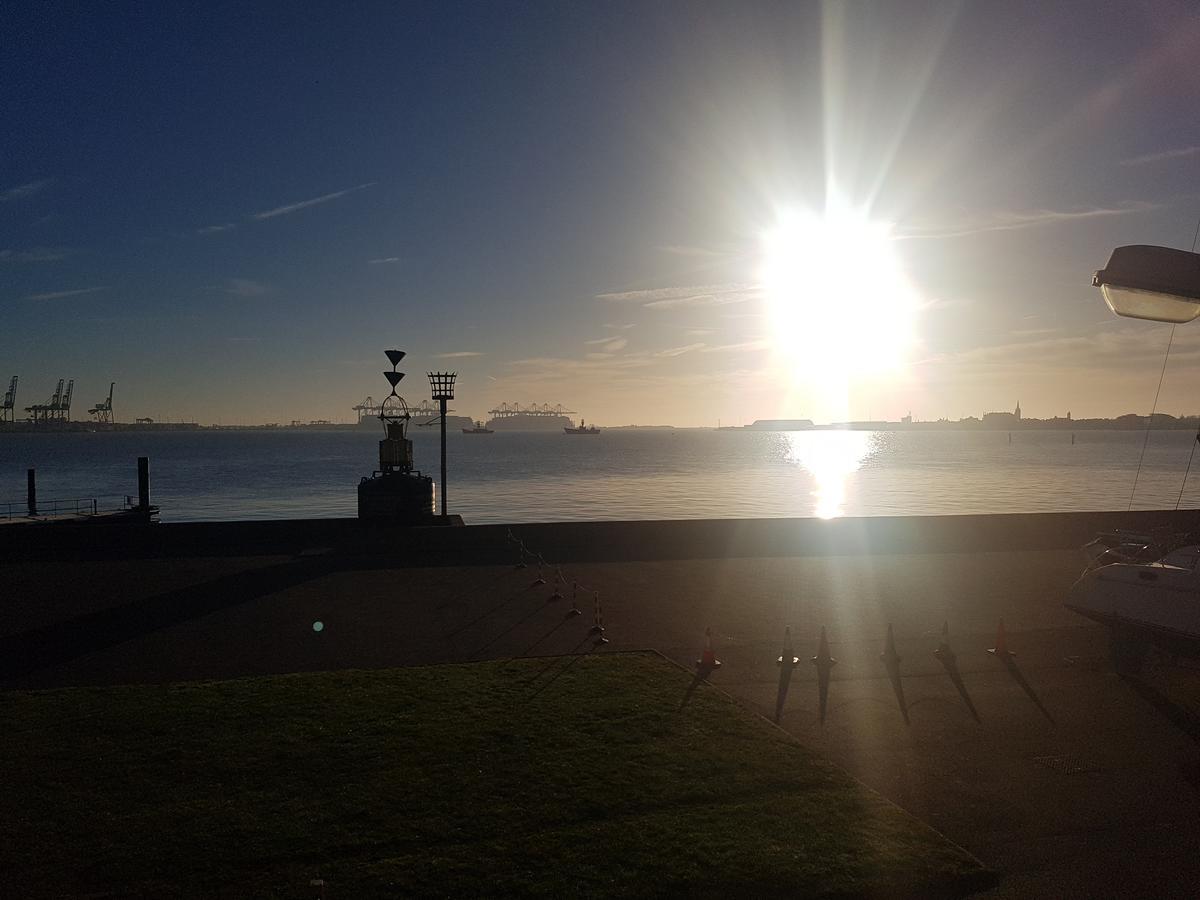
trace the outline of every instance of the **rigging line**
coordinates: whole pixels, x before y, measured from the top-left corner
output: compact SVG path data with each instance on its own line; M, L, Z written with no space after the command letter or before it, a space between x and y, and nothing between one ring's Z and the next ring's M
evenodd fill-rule
M1127 510L1131 510L1142 465L1152 425L1153 415L1155 414L1175 331L1176 325L1172 325L1157 388L1151 413L1148 419L1143 444L1141 451L1129 502Z
M1198 425L1197 433L1191 447L1189 458L1175 507L1178 511L1186 485L1187 479L1194 457L1196 446L1200 441L1200 425ZM1200 240L1200 218L1198 218L1190 251L1195 252L1198 238Z
M1178 510L1180 505L1195 452L1197 444L1200 444L1200 424L1198 427L1195 439L1192 443L1188 462L1183 479L1178 497L1176 502L1175 509Z

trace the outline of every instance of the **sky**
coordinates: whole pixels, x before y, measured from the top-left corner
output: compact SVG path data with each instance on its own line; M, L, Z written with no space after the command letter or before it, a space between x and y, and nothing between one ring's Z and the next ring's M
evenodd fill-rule
M1021 406L1025 416L1148 414L1171 340L1158 411L1200 412L1200 324L1180 328L1113 317L1089 282L1116 245L1191 247L1200 217L1200 22L1191 2L633 2L5 4L0 13L0 380L19 374L18 406L46 401L59 378L75 378L75 419L115 383L116 416L227 423L352 420L354 403L386 394L384 348L407 350L401 393L412 403L429 396L426 370L457 370L456 411L477 419L502 402L558 404L600 424L745 424L759 418L874 419L961 417Z

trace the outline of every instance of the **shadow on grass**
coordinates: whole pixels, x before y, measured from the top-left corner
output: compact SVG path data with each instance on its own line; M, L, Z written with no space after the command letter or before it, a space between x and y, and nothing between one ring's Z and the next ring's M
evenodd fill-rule
M141 636L278 592L338 570L338 564L326 557L302 557L259 569L235 573L215 580L163 593L0 639L0 680L16 679Z

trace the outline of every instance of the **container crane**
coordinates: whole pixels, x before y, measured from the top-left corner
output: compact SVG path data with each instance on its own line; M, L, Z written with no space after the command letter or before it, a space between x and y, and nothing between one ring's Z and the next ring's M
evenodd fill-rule
M63 392L64 379L59 379L54 392L49 401L43 404L38 404L25 408L25 412L31 413L30 419L34 423L50 421L52 411L58 410Z
M14 375L11 379L9 387L3 398L3 402L0 406L0 422L15 422L15 399L18 380L18 376Z
M62 421L69 421L70 415L70 409L73 391L74 379L68 381L65 393L62 396L57 408L55 418Z
M113 415L113 391L115 387L115 382L110 384L110 390L107 399L99 402L92 408L88 410L89 414L95 416L96 423L112 424L114 420Z

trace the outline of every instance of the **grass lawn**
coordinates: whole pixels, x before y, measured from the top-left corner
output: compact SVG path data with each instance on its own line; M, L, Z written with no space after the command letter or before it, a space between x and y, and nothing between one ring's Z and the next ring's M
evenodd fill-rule
M966 853L705 685L680 709L690 677L653 654L613 654L569 660L524 660L380 671L348 671L202 683L0 694L3 721L0 861L6 896L314 897L311 879L324 878L327 899L418 895L740 895L774 892L781 896L956 895L991 883L991 875Z

